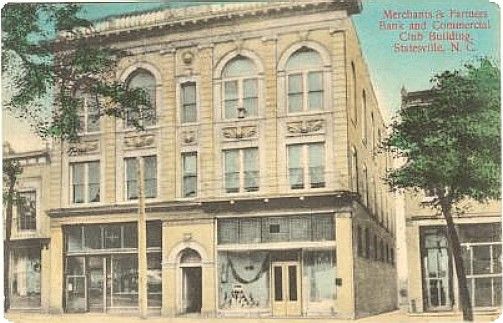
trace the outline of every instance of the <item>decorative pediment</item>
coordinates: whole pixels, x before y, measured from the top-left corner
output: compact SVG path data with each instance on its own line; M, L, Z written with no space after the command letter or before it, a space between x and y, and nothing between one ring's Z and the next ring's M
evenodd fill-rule
M84 141L72 144L71 145L69 149L71 155L75 155L91 153L98 151L99 151L99 140L87 140L89 141Z
M287 123L287 130L289 134L294 135L300 135L305 134L318 133L322 132L325 125L325 121L320 119L318 120L296 121Z
M222 136L227 139L231 139L236 140L246 139L256 137L258 132L256 126L242 126L240 127L227 127L222 129Z
M153 146L153 145L155 141L155 136L153 135L140 135L136 136L132 136L126 137L124 139L124 145L128 148L140 148Z

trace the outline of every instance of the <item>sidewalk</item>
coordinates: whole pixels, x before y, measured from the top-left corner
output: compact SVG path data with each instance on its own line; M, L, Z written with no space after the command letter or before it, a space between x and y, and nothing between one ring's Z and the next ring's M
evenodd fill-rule
M264 319L250 318L213 318L209 319L201 318L181 318L151 317L145 320L134 316L109 315L91 313L81 314L69 314L57 315L39 314L11 313L6 316L7 320L14 323L88 323L92 322L101 323L162 323L197 323L201 322L206 323L275 323L307 323L311 321L315 323L360 322L364 323L379 322L396 322L400 323L413 322L433 322L437 323L444 322L461 322L461 316L457 315L422 315L410 316L405 313L398 311L372 316L357 320L318 319L308 318L291 319L269 318ZM492 322L499 317L494 314L486 314L484 315L475 315L475 322Z

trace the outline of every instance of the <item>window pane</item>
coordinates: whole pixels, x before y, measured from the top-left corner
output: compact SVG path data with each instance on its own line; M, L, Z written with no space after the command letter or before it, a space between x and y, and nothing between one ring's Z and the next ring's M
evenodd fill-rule
M224 152L224 157L225 179L225 186L227 192L239 192L239 150L228 150Z
M144 163L145 195L146 198L151 198L156 197L157 193L157 169L156 156L149 156L144 158Z
M302 104L303 106L302 99L302 94L289 94L288 97L288 111L291 112L298 112L302 111Z
M159 221L148 221L147 224L147 247L161 247L162 241L162 223Z
M475 307L488 307L492 306L492 278L475 278Z
M303 47L297 51L288 59L286 67L287 70L301 69L321 67L323 64L320 55L315 51L307 47Z
M221 219L223 220L218 220L218 244L234 243L238 243L238 231L239 223L237 219Z
M90 162L86 165L88 165L88 186L89 184L88 191L88 196L89 202L99 202L100 200L100 163L98 162Z
M472 246L473 258L473 274L487 274L491 273L490 245L484 245L482 246Z
M261 239L261 224L260 219L254 218L250 218L248 219L244 219L240 220L239 243L259 243Z
M246 98L244 99L243 100L243 107L245 110L245 116L257 116L257 109L258 99L256 98Z
M112 299L114 306L120 307L121 306L134 307L138 306L138 272L137 255L122 255L124 256L112 255L112 271L114 274L112 278Z
M257 88L257 79L247 79L243 81L243 97L246 98L255 98L259 95L256 94L258 93Z
M137 162L136 158L127 158L126 160L125 158L126 170L126 183L127 195L127 199L133 199L138 198L137 172Z
M237 57L228 62L223 71L223 77L235 77L242 76L253 75L257 74L256 68L254 62L249 59L245 57L241 56L237 56Z
M162 269L161 265L162 259L161 253L148 253L147 258L148 268L147 273L148 307L160 307L162 299Z
M65 229L66 247L68 252L77 251L81 251L82 249L82 227L80 226L71 226L66 228Z
M291 145L287 147L288 151L288 170L289 182L292 189L304 188L304 178L302 162L302 151L303 145Z
M332 306L336 291L335 284L335 252L332 250L322 250L318 251L305 251L304 254L303 275L307 276L307 287L306 291L308 296L308 308L311 306L316 309L325 308L329 311Z
M323 109L323 92L309 92L308 97L308 109L312 111L321 110Z
M195 83L187 83L182 85L182 109L183 107L182 116L182 122L195 122L197 117L196 112L196 87Z
M109 225L104 227L104 242L105 248L109 249L110 248L121 248L121 226L119 225Z
M271 218L266 218L262 220L262 236L263 242L284 242L289 241L289 219L286 217L269 217Z
M325 163L324 148L324 144L308 144L309 162L309 171L311 187L314 188L320 187L324 187L325 185L324 175L325 169L324 165Z
M320 72L312 72L308 73L308 90L309 92L316 91L322 91L323 89L323 80L322 73Z
M35 190L30 192L23 192L19 193L19 198L17 212L18 212L17 217L17 224L18 230L36 230L36 194Z
M288 266L289 284L289 300L292 301L297 301L297 266Z
M236 118L238 117L237 112L238 104L238 100L226 100L224 104L225 104L224 118L227 119L231 119Z
M290 241L311 241L311 217L309 216L295 217L290 218Z
M126 248L137 248L138 246L137 236L138 234L137 225L133 223L123 224L123 247Z
M85 168L84 163L76 163L72 165L72 173L73 195L73 202L76 203L83 203L84 201L84 194Z
M182 155L183 179L183 196L188 197L195 196L197 192L197 153L187 153Z
M224 83L225 89L225 96L224 94L225 100L237 99L238 97L238 82L236 81L228 81Z
M95 132L100 130L100 118L99 114L95 113L88 113L88 118L87 131L90 132Z
M501 277L497 277L499 278L493 278L493 285L494 291L493 295L494 299L494 303L493 306L501 306L502 304L502 297L501 299L502 293L502 281Z
M65 273L69 275L84 275L85 270L84 272L85 258L83 257L66 257L66 264Z
M288 76L288 93L291 94L295 94L302 93L302 74L294 74Z
M254 148L249 149L244 149L243 151L244 175L244 179L245 183L244 183L246 191L257 191L259 188L259 174L258 149Z
M274 268L274 297L275 301L282 301L283 299L282 276L282 267L276 266Z
M98 225L91 225L89 226L85 226L84 228L85 244L85 248L90 249L101 249L102 247L102 238L101 227Z
M335 240L335 236L334 232L335 232L334 224L332 216L328 215L329 216L323 216L317 215L319 216L313 216L312 220L313 234L313 241Z
M501 257L502 255L501 250L502 252L502 248L501 244L497 244L499 245L494 245L492 246L493 250L493 273L501 273L502 271L502 265L501 261L502 261Z

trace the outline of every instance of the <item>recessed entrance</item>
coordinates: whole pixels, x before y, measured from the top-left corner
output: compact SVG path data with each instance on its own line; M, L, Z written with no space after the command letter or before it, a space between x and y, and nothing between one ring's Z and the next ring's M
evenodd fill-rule
M198 252L192 249L188 248L181 251L180 261L181 281L181 309L182 313L200 313L202 306L202 275L201 258Z

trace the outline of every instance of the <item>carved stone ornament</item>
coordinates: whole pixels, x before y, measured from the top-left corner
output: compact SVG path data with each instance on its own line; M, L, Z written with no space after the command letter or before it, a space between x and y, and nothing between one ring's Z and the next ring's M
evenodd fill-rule
M189 50L185 51L181 54L181 56L182 60L185 65L191 65L193 61L194 57L194 54Z
M197 142L197 138L196 131L192 130L187 130L182 132L182 137L181 135L183 145L187 145L196 144Z
M152 146L155 140L155 136L153 135L142 135L140 136L136 136L126 137L124 140L124 145L129 148L138 148Z
M82 154L94 152L99 150L99 142L98 140L94 140L92 141L85 141L74 144L70 147L70 150L72 154Z
M257 134L257 127L255 126L243 126L241 127L227 127L222 129L222 135L224 138L231 139L243 139L255 137Z
M324 120L310 120L306 121L299 121L291 122L287 123L287 131L291 134L306 134L316 132L318 132L322 130L324 126Z

